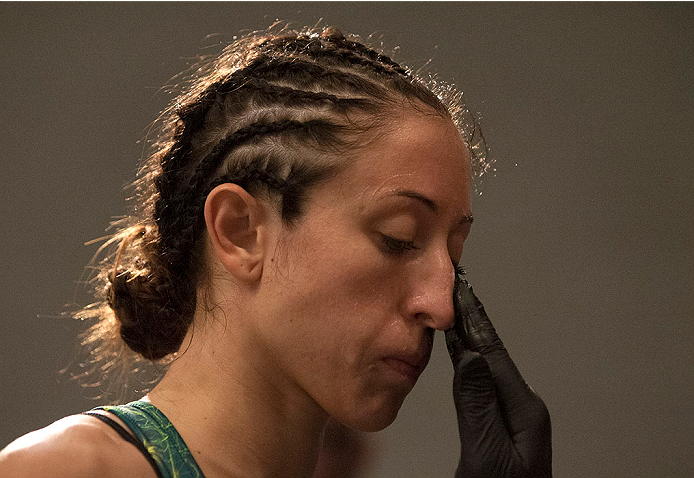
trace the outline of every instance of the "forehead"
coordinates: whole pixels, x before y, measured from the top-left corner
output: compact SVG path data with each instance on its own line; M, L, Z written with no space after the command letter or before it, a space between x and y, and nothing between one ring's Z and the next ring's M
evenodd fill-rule
M435 115L424 115L419 113L403 117L391 125L374 141L356 154L356 159L343 177L346 183L344 192L357 199L365 201L375 200L396 190L411 190L426 196L435 201L460 213L470 214L471 166L468 150L458 131L451 120Z

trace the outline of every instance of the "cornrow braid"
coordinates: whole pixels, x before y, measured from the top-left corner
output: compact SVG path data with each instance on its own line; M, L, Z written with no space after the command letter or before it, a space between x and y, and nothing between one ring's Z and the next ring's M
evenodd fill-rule
M246 74L261 77L268 81L294 81L300 87L309 87L324 84L331 88L348 88L351 93L359 93L376 97L381 96L388 90L378 84L359 75L335 69L330 69L315 62L293 57L279 58L269 58L265 61L251 66L245 70Z
M236 131L219 142L212 151L197 167L194 176L191 186L191 190L200 190L206 180L209 180L212 175L219 167L223 159L233 149L248 141L254 141L264 136L280 134L290 130L307 135L323 134L330 135L333 140L340 127L323 119L312 119L304 122L290 119L286 119L267 123L254 123Z
M388 56L357 42L348 40L344 38L335 38L332 42L343 48L360 53L375 61L390 66L395 71L404 76L409 77L411 76L408 70L392 59Z
M330 169L321 170L304 166L297 166L293 165L285 178L279 177L278 173L268 170L267 166L263 167L264 158L257 158L241 171L224 175L214 180L206 189L204 194L205 198L216 186L227 183L234 183L247 189L257 182L262 183L281 195L281 216L285 221L290 222L300 216L303 202L304 191L320 181L330 174Z
M348 86L356 92L379 93L373 84L356 75L344 72L327 69L315 63L294 58L277 58L261 54L246 66L236 70L227 77L212 84L194 101L181 105L177 105L176 112L184 124L200 124L215 101L217 96L239 91L245 87L261 90L260 84L252 80L262 81L279 80L286 80L293 75L304 84L314 84L324 80L332 81L339 86ZM311 93L316 95L312 98L318 101L331 101L338 104L343 100L342 104L346 104L350 98L339 98L335 95L319 92L311 92L288 88L285 92L294 91L293 98L299 98L299 90L303 93L302 98L308 99ZM178 141L183 142L182 136Z
M181 121L174 133L174 145L162 160L162 171L167 172L173 169L181 169L184 155L190 151L190 141L219 96L234 92L238 93L246 87L270 95L282 97L281 101L298 103L302 100L329 101L341 108L355 107L365 109L369 107L369 102L359 98L339 98L335 95L319 92L312 92L270 85L266 80L282 80L289 76L294 76L294 80L303 87L310 86L322 80L338 86L348 86L355 92L363 92L372 96L381 94L376 85L358 76L338 71L332 71L311 62L292 59L282 59L259 55L245 67L235 71L227 77L212 84L195 100L186 104L177 104L176 113ZM156 188L161 192L166 185L158 183Z
M298 62L300 58L305 57L320 61L327 61L337 66L351 68L358 65L392 81L392 89L402 96L416 98L426 105L435 107L440 114L448 114L447 108L442 104L435 94L421 84L404 68L389 57L380 53L357 42L348 40L343 37L327 36L319 38L302 37L294 38L284 37L267 41L262 44L264 51L288 52L296 56ZM316 72L317 76L326 74Z
M218 88L218 94L242 94L249 92L257 95L254 101L275 105L280 105L288 107L301 106L315 106L322 103L329 103L339 111L345 111L352 108L366 110L373 109L374 103L365 98L340 97L333 94L322 92L307 91L285 86L274 85L263 79L251 78L237 85L226 83Z
M309 48L303 53L310 57L324 59L333 62L336 66L348 67L352 68L357 65L389 80L392 81L392 87L399 93L406 97L413 96L419 99L424 103L430 103L433 99L424 97L428 90L424 90L416 85L416 80L403 68L384 65L377 56L364 56L348 48L335 48L331 46L327 48ZM397 63L390 61L389 63L397 65ZM386 56L384 59L389 60Z
M237 184L245 188L254 182L260 182L265 184L277 192L283 194L290 189L289 181L276 176L264 168L259 164L261 160L257 158L241 171L231 174L227 174L219 177L212 182L205 191L208 195L213 189L222 184L231 183Z
M309 56L334 56L336 52L341 52L342 58L349 61L353 64L367 65L380 73L392 74L394 72L406 77L410 77L409 72L398 63L389 57L359 43L348 40L341 36L334 36L326 35L319 38L306 36L300 37L285 36L268 40L260 45L265 49L282 50L286 53L297 53Z
M356 91L371 90L371 85L361 81L358 76L328 70L316 64L295 59L289 61L260 54L244 68L237 69L229 77L210 86L204 94L195 102L178 108L177 113L182 120L192 123L199 123L214 102L214 97L218 94L227 92L240 86L239 82L247 78L261 78L264 74L277 79L287 74L296 74L311 78L327 78L354 87ZM342 46L343 50L325 50L319 40L306 37L281 37L263 42L258 47L266 51L269 45L285 48L284 54L299 51L302 44L310 54L336 58L344 63L368 66L378 73L393 74L381 64L389 65L392 70L408 78L410 73L388 57L358 43L341 38L323 37L338 45ZM366 58L356 55L355 51L362 53ZM182 137L180 143L185 143Z
M389 76L397 76L408 78L407 72L401 68L396 69L389 65L387 66L380 62L371 58L362 56L354 51L347 48L329 48L331 49L310 50L306 53L312 57L319 57L324 56L328 58L333 58L341 63L351 65L360 65L371 69L378 74Z

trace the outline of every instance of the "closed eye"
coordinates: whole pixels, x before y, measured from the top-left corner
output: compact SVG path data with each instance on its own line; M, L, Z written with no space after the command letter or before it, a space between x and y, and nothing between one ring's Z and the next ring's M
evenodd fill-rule
M380 234L381 242L384 249L388 254L396 255L401 254L407 251L416 249L418 248L414 245L414 241L409 241L397 239L383 234Z

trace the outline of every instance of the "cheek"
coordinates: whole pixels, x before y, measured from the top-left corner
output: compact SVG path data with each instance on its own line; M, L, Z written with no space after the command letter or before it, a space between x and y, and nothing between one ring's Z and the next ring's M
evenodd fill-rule
M314 235L314 239L304 244L311 244L294 254L286 274L291 290L285 297L286 314L298 322L292 325L301 328L306 340L302 345L320 353L328 354L337 349L348 360L358 360L357 355L364 352L361 348L367 348L385 326L384 322L395 314L394 292L396 275L392 266L364 235L330 235Z
M314 291L323 296L326 303L334 305L337 311L353 309L357 310L377 305L382 315L390 313L388 303L394 300L394 288L397 277L397 269L391 260L387 260L383 255L365 235L361 234L341 241L326 244L320 249L315 251L313 265L316 269L314 285Z

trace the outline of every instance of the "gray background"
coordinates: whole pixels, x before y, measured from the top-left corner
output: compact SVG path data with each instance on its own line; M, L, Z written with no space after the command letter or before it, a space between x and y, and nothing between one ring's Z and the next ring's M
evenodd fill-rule
M463 258L471 280L523 374L546 401L553 417L554 469L557 477L686 477L694 475L692 343L694 249L692 131L694 12L692 4L493 4L429 3L83 4L0 4L2 114L0 120L2 250L0 256L2 306L0 364L0 448L16 436L97 404L87 398L99 392L81 388L57 372L74 358L77 324L59 315L66 303L83 304L89 299L77 282L96 247L81 244L102 235L110 217L124 213L124 184L133 178L147 129L169 98L159 90L197 54L213 52L241 31L265 28L276 18L312 25L321 17L348 32L382 35L388 47L401 46L399 59L419 67L432 56L431 69L461 87L472 109L479 112L499 170L486 178L473 202L477 219ZM439 336L432 362L391 427L373 437L378 450L369 477L452 476L458 454L457 433L450 391L451 369Z

